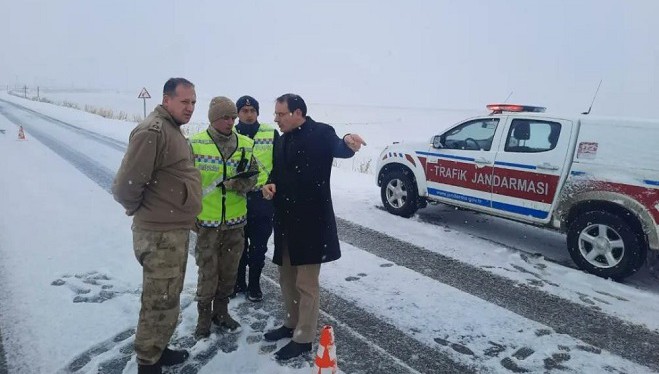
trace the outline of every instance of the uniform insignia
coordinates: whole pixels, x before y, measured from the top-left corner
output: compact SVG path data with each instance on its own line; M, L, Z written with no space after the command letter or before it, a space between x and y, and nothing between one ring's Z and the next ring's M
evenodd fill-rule
M158 119L152 122L149 127L149 130L157 132L161 132L162 128L162 121Z

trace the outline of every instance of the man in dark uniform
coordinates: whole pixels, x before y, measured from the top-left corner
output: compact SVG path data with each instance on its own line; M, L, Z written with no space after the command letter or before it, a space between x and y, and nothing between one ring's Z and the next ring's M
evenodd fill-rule
M258 122L259 109L259 102L250 96L241 96L236 103L239 121L235 128L238 133L254 140L254 156L259 167L259 174L257 184L253 191L247 193L247 224L245 228L245 247L240 261L236 283L233 296L239 293L245 292L248 300L256 302L263 300L263 296L260 284L261 273L264 266L267 243L272 231L273 206L271 201L264 199L260 189L269 178L272 169L273 149L274 142L279 138L279 134L274 127ZM248 282L246 281L247 267L249 268Z

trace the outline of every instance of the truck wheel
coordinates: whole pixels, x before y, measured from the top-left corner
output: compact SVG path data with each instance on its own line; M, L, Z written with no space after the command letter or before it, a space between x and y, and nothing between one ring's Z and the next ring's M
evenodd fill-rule
M382 202L389 213L407 218L414 215L418 208L418 194L416 185L410 172L402 170L394 170L384 175L381 185L381 196Z
M567 234L567 242L570 255L579 268L595 275L616 280L621 280L637 271L645 261L647 249L640 233L634 230L626 221L614 214L604 211L592 211L581 214L570 224Z

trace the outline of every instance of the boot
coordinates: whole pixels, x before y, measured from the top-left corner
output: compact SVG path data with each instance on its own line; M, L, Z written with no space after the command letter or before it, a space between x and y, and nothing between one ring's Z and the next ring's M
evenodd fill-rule
M213 304L213 313L212 322L219 326L222 331L229 333L237 333L241 331L241 327L240 323L235 320L229 315L228 308L228 299L221 300L216 298Z
M138 374L162 374L162 368L160 364L157 363L153 365L146 365L138 364Z
M169 348L165 348L157 364L164 366L168 366L177 365L182 363L186 361L189 356L189 352L186 350L173 350Z
M246 263L245 254L244 252L239 263L237 275L233 293L228 297L233 298L237 296L237 294L242 293L247 291L246 274Z
M293 336L294 328L290 328L285 326L282 326L276 329L265 332L264 337L265 341L272 342L277 341L281 339L288 338L292 338Z
M263 296L260 285L260 280L262 268L254 268L250 267L249 272L249 284L247 288L247 299L253 302L259 302L263 300Z
M298 343L294 341L290 341L289 343L275 353L275 358L278 360L287 360L301 355L307 352L310 352L312 347L312 343Z
M198 313L198 320L194 335L195 339L198 340L209 337L210 335L211 321L213 316L211 304L211 301L199 301L197 305Z

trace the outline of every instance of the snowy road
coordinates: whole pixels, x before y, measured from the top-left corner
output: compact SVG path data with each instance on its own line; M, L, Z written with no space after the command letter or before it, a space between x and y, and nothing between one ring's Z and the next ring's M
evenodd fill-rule
M526 254L536 252L528 242L519 256L521 262L511 268L531 280L526 282L513 280L499 273L511 271L504 266L494 266L473 257L464 262L430 249L428 245L413 242L392 230L388 236L366 216L354 217L339 203L337 208L339 232L344 251L344 260L324 266L322 282L321 323L333 324L336 331L341 370L348 373L388 372L393 373L542 372L563 371L582 372L642 373L659 371L659 330L656 324L644 325L642 317L629 320L615 310L616 303L628 302L625 292L635 293L630 287L617 284L624 292L600 291L605 283L595 280L595 292L574 292L576 300L548 291L563 287L550 275L553 270L542 259ZM111 136L84 129L71 121L54 118L0 99L0 114L14 124L22 124L27 133L72 165L107 192L127 144ZM185 288L183 318L175 339L179 346L190 347L196 359L183 372L202 372L220 359L226 360L244 345L258 346L258 353L270 353L278 346L260 341L260 333L281 321L276 267L269 262L265 270L267 299L261 305L238 300L231 307L247 328L241 337L214 336L206 345L196 345L190 338L196 312L190 307L193 290ZM94 365L106 373L130 373L131 327L90 342L87 350L72 352L60 373L88 372ZM371 205L373 219L392 222L401 227L430 221L439 233L449 227L460 244L491 247L488 241L472 237L474 232L462 232L459 223L435 222L445 216L434 210L419 215L418 222L382 215ZM309 371L306 361L295 361L280 368L284 372ZM89 276L62 276L59 280L70 285L78 279L95 281L93 273ZM592 279L579 272L560 268L576 279ZM514 224L507 236L521 235ZM345 195L335 193L335 200L349 200ZM127 292L125 297L136 297L134 291ZM521 240L515 246L525 246Z
M390 373L406 373L415 371L414 367L418 367L420 372L457 372L466 373L475 371L462 364L453 362L447 355L437 352L410 338L400 339L404 335L393 326L387 325L354 304L323 289L322 299L324 303L320 325L327 323L334 325L339 324L344 328L337 329L337 339L341 339L342 344L338 352L346 363L342 365L342 370L349 372L358 372L373 369L373 362L378 362L378 367ZM0 100L0 113L14 123L21 123L27 132L71 164L109 193L114 173L98 161L105 160L105 164L114 164L108 160L116 159L117 155L102 148L106 147L119 152L119 161L125 150L126 144L114 140L6 101ZM94 358L107 353L122 343L135 332L129 329L119 335L121 339L114 337L107 343L96 344L87 351L76 356L61 373L76 373ZM100 365L105 373L115 372L121 373L130 356L123 352L102 358ZM269 293L279 294L276 267L268 262L266 273ZM268 298L263 304L263 309L282 318L277 298ZM223 349L219 343L214 349L204 353L208 361ZM238 315L244 317L253 312L247 306L251 303L242 303ZM87 154L102 154L92 159L79 150L82 143L89 151ZM416 355L433 358L430 360L409 359ZM188 373L197 372L197 368L182 371ZM182 347L193 342L183 340ZM14 114L17 109L22 115ZM384 344L388 349L380 348ZM38 119L36 123L29 120ZM325 310L333 310L331 314ZM347 318L350 322L342 321Z

